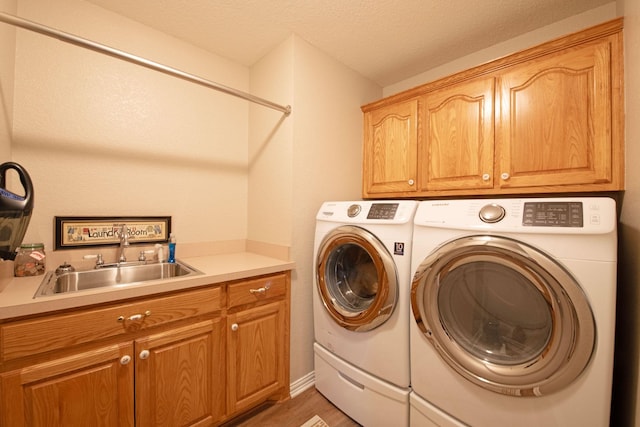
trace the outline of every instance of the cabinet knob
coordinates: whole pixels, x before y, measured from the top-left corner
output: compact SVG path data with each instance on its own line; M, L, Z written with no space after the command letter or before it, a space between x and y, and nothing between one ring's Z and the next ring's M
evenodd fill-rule
M409 179L408 182L409 185L412 186L413 186L415 182L414 179Z
M127 365L131 360L131 356L127 355L125 355L121 357L120 361L121 365Z
M231 330L233 331L237 331L239 327L240 326L236 323L235 323L231 325Z
M489 181L491 176L489 175L491 174L486 173L482 175L482 180L485 181Z
M501 179L504 180L508 180L510 177L509 173L505 172L504 171L501 175Z
M142 350L139 355L140 359L146 359L150 356L150 352L147 350Z

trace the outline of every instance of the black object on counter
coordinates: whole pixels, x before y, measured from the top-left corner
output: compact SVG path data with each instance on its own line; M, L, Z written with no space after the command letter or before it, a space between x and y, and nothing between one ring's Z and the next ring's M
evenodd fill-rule
M29 175L23 167L16 163L12 162L7 162L0 165L0 258L7 260L14 260L16 255L16 249L21 244L27 229L32 213L34 202L34 194L32 182ZM24 191L24 196L17 195L6 189L7 185L7 171L11 169L15 170L18 175Z

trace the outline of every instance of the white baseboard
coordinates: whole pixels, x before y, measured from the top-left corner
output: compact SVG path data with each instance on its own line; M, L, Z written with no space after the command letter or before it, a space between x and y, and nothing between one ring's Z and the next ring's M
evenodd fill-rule
M306 390L314 386L315 382L315 372L313 371L291 383L290 386L290 394L292 398L296 396Z

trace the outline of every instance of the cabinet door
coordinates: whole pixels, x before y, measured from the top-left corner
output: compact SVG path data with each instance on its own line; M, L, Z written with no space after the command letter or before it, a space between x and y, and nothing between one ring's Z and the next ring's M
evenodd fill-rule
M499 187L504 188L609 183L612 179L611 47L608 39L568 50L533 61L515 66L500 77L500 129L498 135L498 161Z
M221 349L223 341L221 323L220 319L205 321L188 326L173 329L136 340L135 344L136 358L136 426L209 426L224 416L225 403L224 394L225 386L224 355Z
M429 93L423 98L424 112L424 132L420 146L420 187L421 191L444 190L481 189L493 187L494 151L494 81L492 77L469 81Z
M133 346L129 343L115 344L52 360L0 375L0 394L1 398L0 425L4 427L40 427L97 426L134 426L133 389L134 379Z
M289 345L286 330L286 301L279 301L228 315L228 330L229 390L229 411L231 415L242 411L288 387L285 381L285 371L286 349ZM288 395L288 388L283 394Z
M365 137L363 159L363 193L365 197L379 193L416 191L416 184L418 128L418 100L412 100L383 107L364 113L364 119Z

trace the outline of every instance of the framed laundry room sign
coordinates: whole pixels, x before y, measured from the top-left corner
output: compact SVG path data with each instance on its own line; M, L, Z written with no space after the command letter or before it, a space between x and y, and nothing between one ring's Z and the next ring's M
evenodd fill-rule
M171 216L135 217L61 217L55 216L55 250L94 246L116 245L120 243L120 235L125 225L130 244L157 243L167 243L171 229Z

